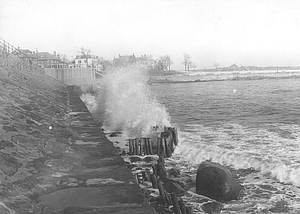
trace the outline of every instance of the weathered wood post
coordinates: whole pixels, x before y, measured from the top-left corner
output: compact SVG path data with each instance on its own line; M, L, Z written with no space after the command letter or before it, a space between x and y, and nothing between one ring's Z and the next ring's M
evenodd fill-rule
M169 140L167 140L171 138L166 139L165 137L164 140L164 141L166 149L166 157L171 157L173 150L172 152L171 143L173 143Z
M138 155L139 153L139 147L138 140L136 139L134 139L135 149L135 155Z
M151 179L150 174L151 176L150 170L151 169L147 168L145 170L145 176L147 181L150 182L151 182Z
M161 146L160 138L157 138L157 150L156 154L160 154L160 150Z
M150 153L150 141L149 143L148 138L144 138L145 141L146 153L148 156Z
M162 153L165 158L166 156L166 149L164 141L163 143L163 138L160 138L162 149Z
M134 139L129 140L131 141L131 146L132 152L131 150L131 155L135 155L135 144Z
M180 214L182 213L180 208L179 205L177 195L176 193L170 193L172 201L173 208L174 210L174 214Z
M176 147L178 144L178 134L176 128L172 128L172 132L171 130L173 141Z
M155 165L157 176L158 177L161 179L162 178L166 178L167 176L167 175L164 163L165 163L164 158L164 156L160 155L159 154L159 158L156 165Z
M129 154L130 156L133 155L132 152L133 154L132 150L133 146L132 145L132 141L133 140L129 139L129 144L128 142L129 146Z
M150 143L150 138L146 138L149 146L149 154L152 155L153 153L153 149L151 141Z
M152 187L156 189L158 188L157 181L157 179L155 175L154 174L150 174L150 180L152 184Z
M157 180L159 181L157 182L160 195L161 199L162 197L163 204L166 204L167 203L166 196L165 192L163 188L162 181L161 180Z
M187 214L186 209L187 211L187 209L184 204L181 198L180 198L178 202L180 210L182 214Z
M142 139L140 138L141 139L137 139L139 147L139 155L142 155L143 148L142 143Z
M157 177L158 175L157 170L155 165L152 165L153 174Z
M143 154L145 155L148 155L148 147L147 143L146 138L142 138L143 146L143 152L144 150Z

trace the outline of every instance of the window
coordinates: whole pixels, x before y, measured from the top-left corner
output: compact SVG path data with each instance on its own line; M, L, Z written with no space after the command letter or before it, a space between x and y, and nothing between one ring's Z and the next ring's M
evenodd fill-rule
M81 60L78 60L78 63L81 64Z

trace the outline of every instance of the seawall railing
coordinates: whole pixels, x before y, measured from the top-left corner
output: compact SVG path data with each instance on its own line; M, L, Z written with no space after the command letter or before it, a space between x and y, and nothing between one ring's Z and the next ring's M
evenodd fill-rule
M23 71L34 72L43 74L45 73L44 69L38 66L36 60L30 56L24 53L18 48L15 47L6 41L4 39L0 38L0 66L1 66L14 71Z

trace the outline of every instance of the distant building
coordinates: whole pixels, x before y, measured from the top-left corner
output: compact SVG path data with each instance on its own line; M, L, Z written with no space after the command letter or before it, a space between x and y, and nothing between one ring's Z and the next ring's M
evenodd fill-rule
M37 52L31 51L27 49L18 49L27 56L25 57L35 63L37 62L37 65L43 68L63 68L68 67L68 62L66 62L60 59L59 55L56 55L56 53L54 50L53 54L51 54L47 52Z
M152 69L155 67L156 61L151 58L151 57L146 55L146 54L140 56L142 57L136 57L135 54L129 55L123 55L123 56L119 54L119 56L118 58L114 58L113 63L114 66L122 66L133 65L137 65L143 67L147 69Z
M99 65L99 57L94 55L77 55L75 59L75 67L93 67L97 68Z
M31 63L37 64L37 58L38 60L37 54L33 51L26 49L20 49L18 46L18 51L19 51L23 54L19 57L24 58L28 59Z
M131 65L135 64L136 60L136 58L134 54L130 55L127 55L121 56L120 53L118 58L114 58L113 63L113 65L119 67L117 66L122 66Z
M56 54L55 50L53 54L51 54L47 52L38 52L38 63L41 67L46 68L64 68L68 67L68 63L62 60L61 60L59 55L56 55Z
M146 54L142 55L140 56L142 57L136 57L136 65L137 65L144 68L149 69L154 69L155 65L156 65L156 61L151 58L151 57L146 55Z

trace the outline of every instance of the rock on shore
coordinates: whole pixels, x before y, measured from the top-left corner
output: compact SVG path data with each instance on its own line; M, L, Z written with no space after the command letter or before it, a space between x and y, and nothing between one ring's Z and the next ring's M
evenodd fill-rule
M231 200L238 199L239 194L243 187L237 183L233 177L228 169L220 164L212 162L206 161L200 164L197 171L196 184L196 193L202 195L203 195L221 202L226 202Z

